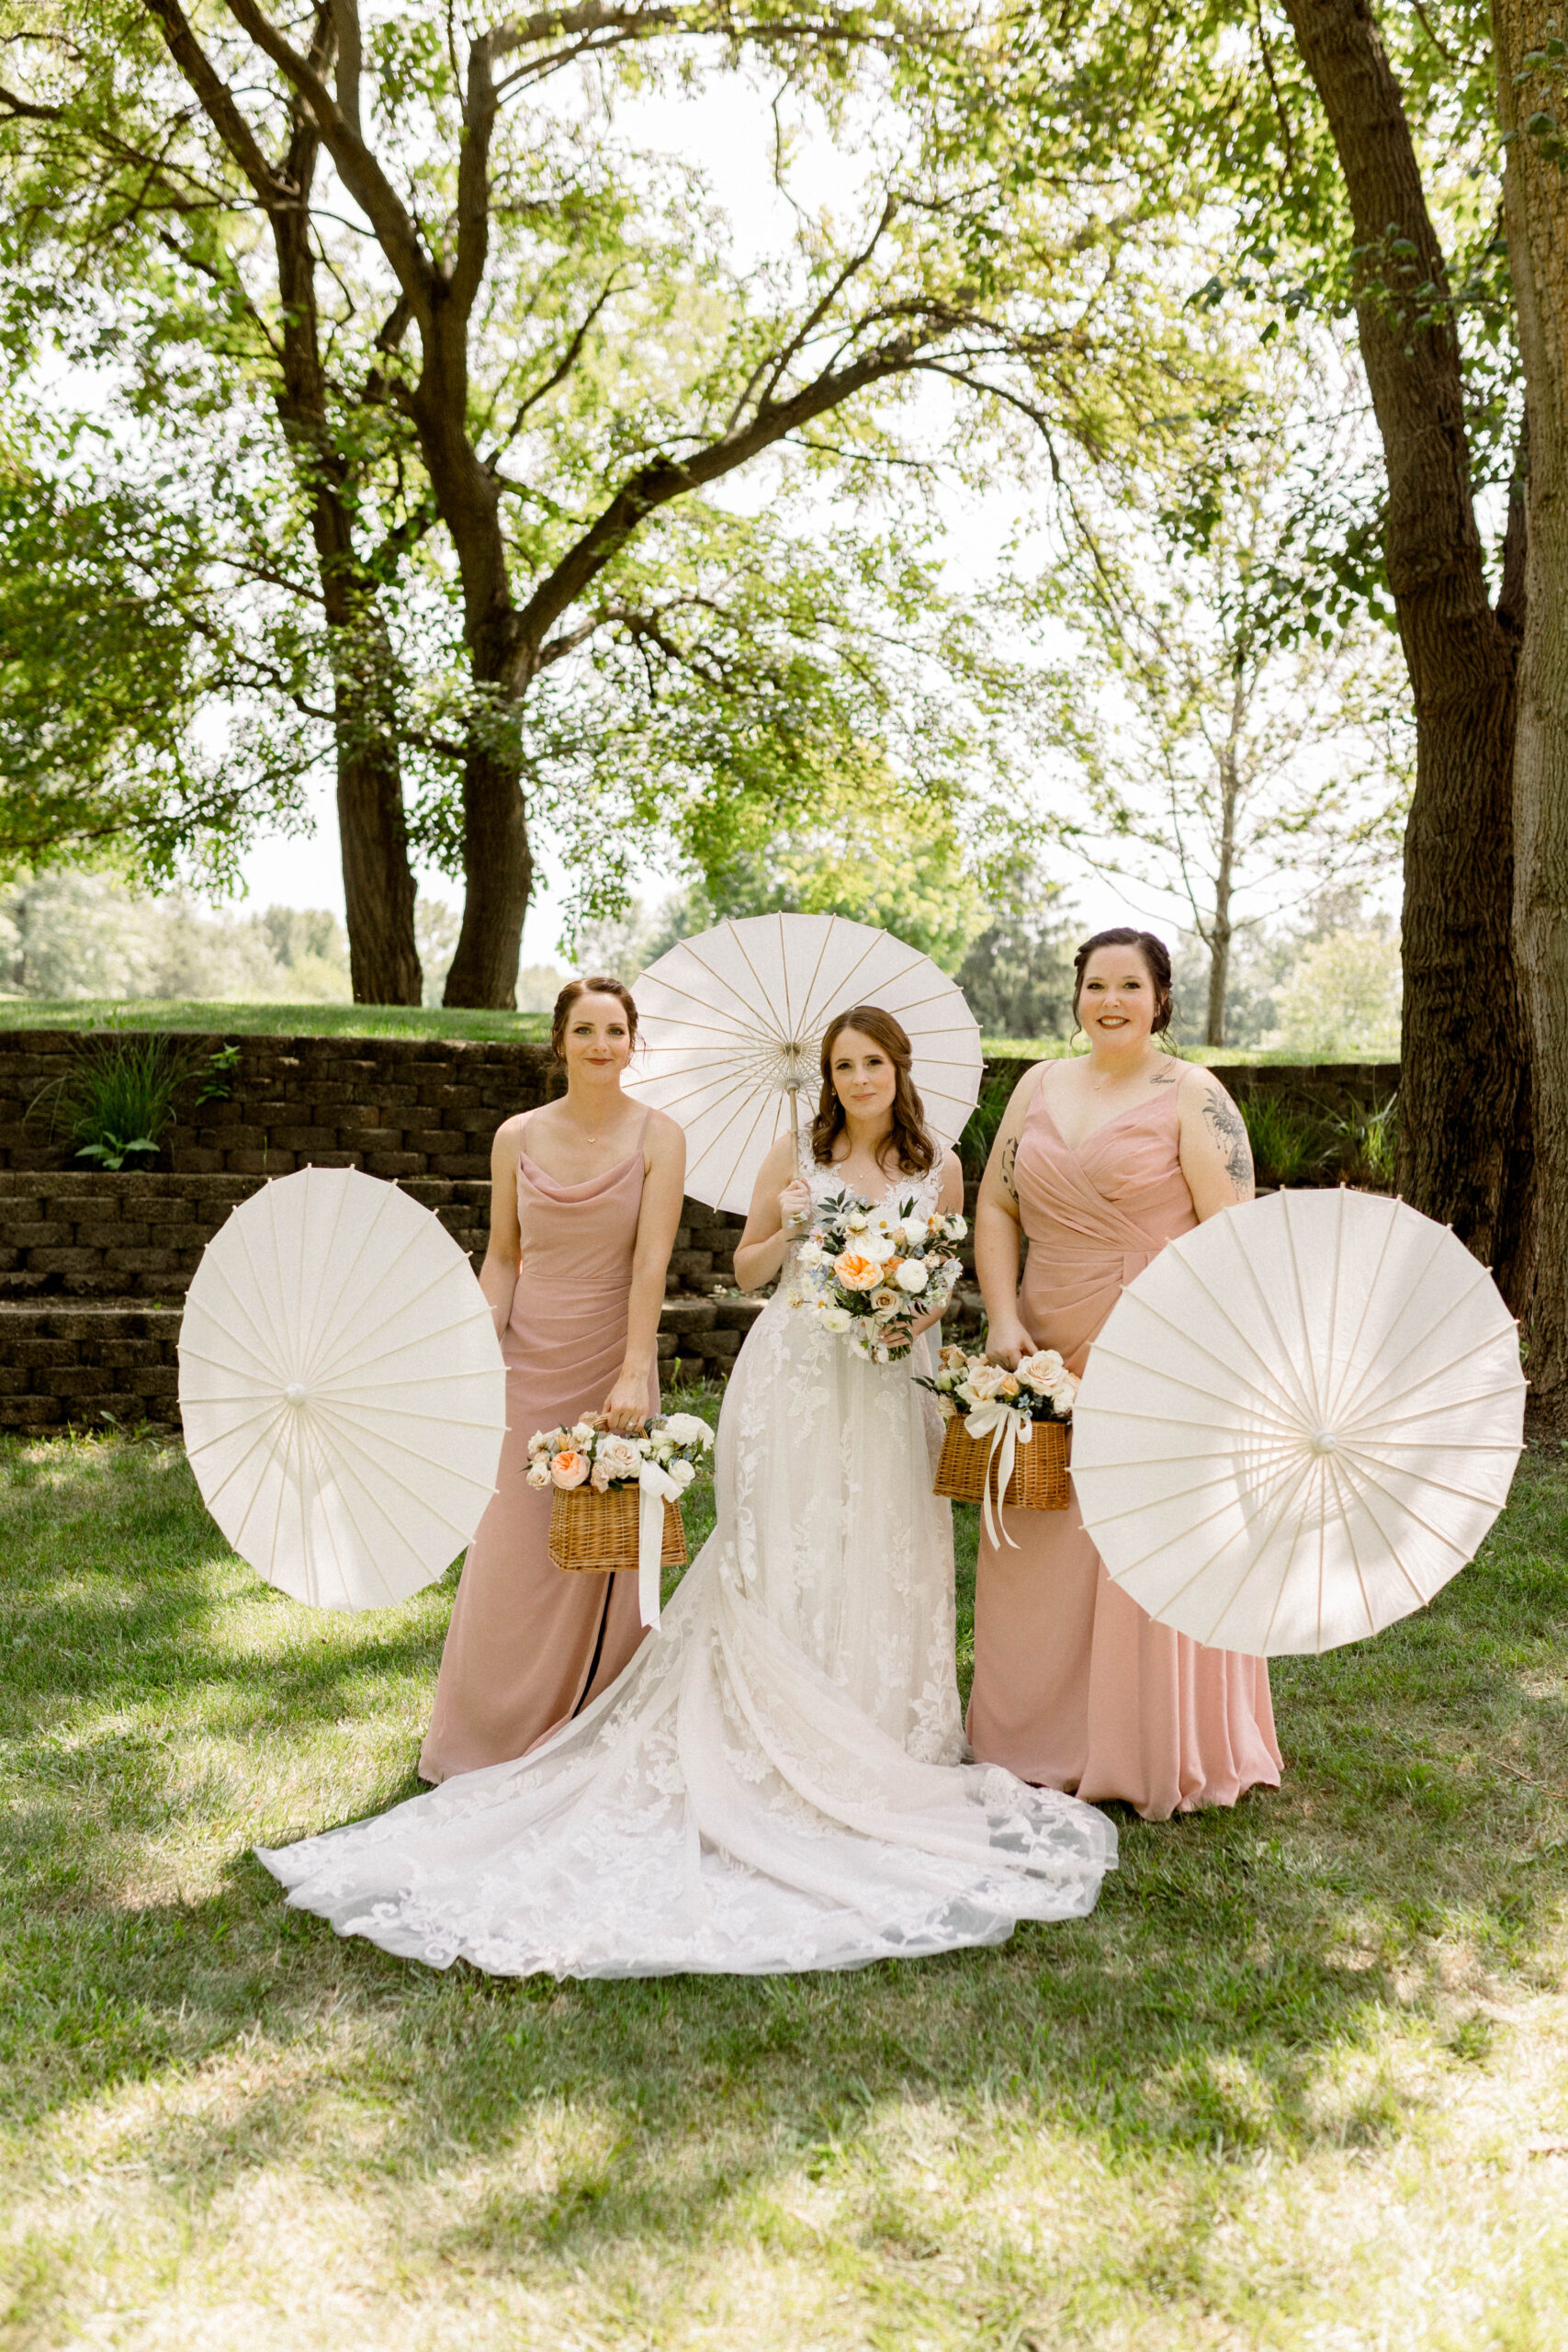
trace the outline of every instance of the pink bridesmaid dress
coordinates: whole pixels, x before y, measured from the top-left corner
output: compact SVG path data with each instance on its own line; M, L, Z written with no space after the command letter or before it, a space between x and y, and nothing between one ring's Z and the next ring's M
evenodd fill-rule
M419 1761L420 1775L432 1782L519 1757L615 1681L642 1640L635 1570L614 1574L563 1572L547 1551L552 1494L525 1486L526 1445L532 1433L601 1408L625 1359L631 1275L644 1177L642 1136L632 1155L603 1175L573 1185L559 1183L528 1158L525 1119L516 1175L523 1260L502 1348L507 1373L507 1420L495 1493L467 1553L443 1655L429 1731ZM656 1369L649 1382L649 1410L657 1412L660 1399Z
M1230 1805L1252 1784L1279 1785L1280 1770L1266 1661L1204 1646L1151 1620L1110 1577L1072 1500L1065 1511L1007 1511L1006 1528L1020 1548L994 1547L982 1533L976 1591L974 1681L967 1727L976 1758L1089 1802L1122 1799L1151 1821L1205 1805ZM1021 1216L1030 1245L1020 1299L1021 1317L1038 1345L1056 1348L1076 1374L1124 1286L1172 1239L1198 1223L1177 1149L1179 1084L1100 1126L1076 1150L1065 1142L1039 1090L1021 1132L1014 1170Z

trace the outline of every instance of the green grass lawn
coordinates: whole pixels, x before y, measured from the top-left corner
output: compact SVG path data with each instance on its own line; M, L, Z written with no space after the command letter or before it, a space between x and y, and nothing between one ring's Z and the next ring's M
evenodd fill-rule
M85 1030L107 1025L238 1035L344 1035L547 1042L550 1023L547 1014L319 1003L296 1004L210 1002L141 1000L46 1001L0 996L0 1029L43 1028ZM1186 1058L1219 1064L1303 1063L1301 1054L1247 1048L1206 1048L1195 1044L1183 1047ZM986 1053L996 1057L1038 1058L1065 1057L1075 1049L1065 1039L985 1039Z
M210 1035L336 1035L547 1043L550 1024L547 1014L310 1002L303 1004L141 1000L101 1000L46 1001L0 997L0 1028L87 1030L109 1025L135 1029L169 1029Z
M407 1795L452 1586L373 1618L318 1617L269 1590L227 1553L175 1447L69 1438L0 1450L0 1642L6 1850L0 1874L0 2346L214 2347L214 2352L533 2352L533 2347L911 2352L1300 2347L1300 2352L1553 2352L1568 2339L1568 2007L1562 1976L1568 1849L1568 1455L1534 1449L1486 1554L1425 1614L1363 1648L1275 1669L1287 1785L1225 1813L1154 1827L1123 1818L1122 1864L1088 1922L1021 1930L1006 1949L836 1976L557 1985L421 1971L290 1912L250 1852Z

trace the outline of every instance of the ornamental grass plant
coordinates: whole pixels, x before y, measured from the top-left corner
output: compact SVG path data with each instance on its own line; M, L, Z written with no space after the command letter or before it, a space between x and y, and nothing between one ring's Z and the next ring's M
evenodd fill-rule
M0 2346L272 2352L509 2352L541 2344L590 2352L1551 2352L1568 2331L1568 1453L1533 1449L1484 1554L1425 1611L1363 1647L1274 1668L1286 1784L1225 1811L1152 1826L1119 1812L1122 1861L1089 1920L1021 1930L999 1950L797 1978L513 1983L405 1965L287 1906L250 1851L409 1797L454 1581L372 1616L314 1615L264 1586L231 1556L203 1510L177 1445L57 1437L0 1445ZM960 1645L968 1672L976 1514L960 1510ZM712 1521L705 1481L688 1510L694 1553Z
M87 1039L74 1051L68 1070L43 1089L28 1109L33 1118L46 1114L51 1134L63 1127L81 1159L116 1171L129 1165L149 1167L159 1152L165 1131L175 1123L180 1098L203 1068L203 1058L189 1046L160 1032L113 1032Z

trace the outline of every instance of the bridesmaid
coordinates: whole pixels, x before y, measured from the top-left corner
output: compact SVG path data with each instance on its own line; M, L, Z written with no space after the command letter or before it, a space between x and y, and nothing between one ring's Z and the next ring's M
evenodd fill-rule
M556 1001L551 1044L568 1076L565 1095L502 1125L492 1145L491 1233L479 1282L494 1315L506 1364L508 1420L495 1494L467 1553L418 1771L430 1782L519 1757L615 1680L641 1642L636 1573L568 1573L555 1567L547 1550L551 1496L525 1486L526 1443L533 1432L602 1408L611 1428L628 1429L659 1408L656 1344L667 1267L682 1210L685 1158L683 1131L664 1114L637 1107L621 1090L637 1033L635 1002L620 981L598 978L570 982Z
M1210 1072L1173 1058L1153 1042L1170 1021L1170 960L1163 943L1149 933L1121 926L1096 933L1077 951L1074 1013L1089 1039L1087 1056L1036 1065L1017 1085L981 1182L976 1229L976 1268L989 1318L989 1355L1010 1368L1036 1347L1056 1348L1076 1374L1123 1288L1169 1240L1255 1191L1246 1127L1230 1097ZM1007 1512L1016 1551L981 1541L976 1596L974 1679L968 1729L976 1758L1091 1802L1123 1800L1151 1821L1205 1805L1232 1804L1249 1785L1278 1786L1280 1771L1266 1662L1201 1645L1154 1622L1111 1580L1073 1502L1065 1512ZM1020 1229L1030 1243L1021 1293L1019 1286Z

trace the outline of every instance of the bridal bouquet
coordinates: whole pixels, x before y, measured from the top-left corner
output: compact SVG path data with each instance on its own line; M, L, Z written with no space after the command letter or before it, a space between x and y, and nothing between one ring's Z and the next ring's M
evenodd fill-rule
M826 1199L795 1259L796 1291L791 1301L816 1313L827 1329L848 1338L861 1352L877 1363L886 1363L909 1348L916 1317L943 1312L963 1266L952 1248L969 1229L962 1214L917 1213L913 1198L875 1208L846 1191Z
M531 1437L526 1481L534 1489L553 1488L548 1547L551 1559L563 1570L611 1573L632 1568L637 1571L639 1612L643 1625L657 1630L660 1623L661 1566L683 1564L688 1556L679 1499L695 1477L697 1462L714 1442L710 1426L695 1415L671 1414L655 1419L642 1434L609 1430L597 1415Z
M948 1424L933 1491L954 1499L981 1502L986 1529L994 1543L1013 1542L991 1511L1010 1502L1025 1509L1062 1509L1067 1502L1066 1424L1069 1422L1079 1385L1055 1350L1038 1350L1011 1371L953 1345L942 1349L935 1376L920 1383L936 1393Z

